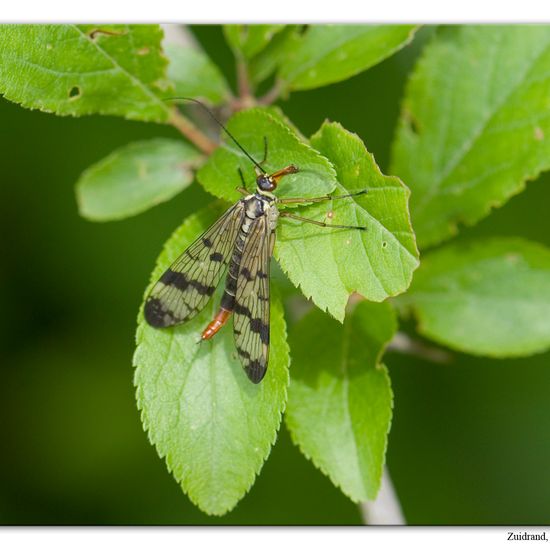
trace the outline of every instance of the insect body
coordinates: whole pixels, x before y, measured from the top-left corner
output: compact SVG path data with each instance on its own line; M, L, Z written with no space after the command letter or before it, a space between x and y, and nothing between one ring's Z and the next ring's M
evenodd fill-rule
M292 164L270 175L266 174L258 163L244 150L227 130L221 126L257 167L256 192L250 195L243 187L238 189L244 196L183 252L181 256L167 269L154 286L145 302L144 315L148 324L156 328L163 328L183 323L190 320L204 308L214 293L223 275L227 271L224 291L218 312L202 333L202 340L211 339L233 314L234 343L246 374L252 382L259 383L265 375L268 365L270 330L269 268L275 242L275 231L279 217L288 217L326 227L348 229L366 229L362 227L336 225L303 218L278 209L277 204L294 203L308 203L349 197L366 193L366 190L347 195L306 198L279 199L272 193L282 177L300 171Z
M144 311L147 322L154 327L165 327L185 322L195 316L208 302L228 266L225 288L217 315L202 333L202 339L211 339L234 313L235 344L242 363L249 378L256 383L262 379L267 369L269 350L269 267L275 241L275 231L279 214L276 197L266 189L275 189L278 180L285 175L297 172L297 168L292 165L271 176L260 175L257 180L258 187L256 193L245 196L226 212L215 224L193 243L175 263L163 274L146 301Z

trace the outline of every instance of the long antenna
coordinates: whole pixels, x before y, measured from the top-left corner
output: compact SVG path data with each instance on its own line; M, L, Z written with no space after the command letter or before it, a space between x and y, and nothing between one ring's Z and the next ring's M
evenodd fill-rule
M181 100L190 101L195 103L202 107L210 116L224 131L233 141L252 163L264 174L264 170L261 166L241 145L237 140L229 131L216 117L213 113L205 104L198 100L193 98L185 97L169 97L164 99L163 97L164 101L177 100Z

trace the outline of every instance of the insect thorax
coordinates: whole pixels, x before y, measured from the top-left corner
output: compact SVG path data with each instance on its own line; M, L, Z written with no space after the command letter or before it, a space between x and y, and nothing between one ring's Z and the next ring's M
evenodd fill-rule
M271 194L256 192L256 193L248 196L243 199L242 200L245 206L245 216L251 221L260 217L264 216L268 217L270 230L274 230L276 227L279 214L276 204L276 198Z

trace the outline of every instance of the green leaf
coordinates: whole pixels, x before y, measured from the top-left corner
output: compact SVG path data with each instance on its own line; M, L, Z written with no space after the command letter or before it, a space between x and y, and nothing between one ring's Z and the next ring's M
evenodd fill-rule
M417 27L410 25L311 25L302 36L300 41L296 43L288 51L288 57L280 66L279 76L286 84L288 90L307 90L344 80L364 71L388 57L410 42Z
M282 180L277 191L278 197L297 196L319 196L330 192L336 184L334 169L329 162L316 151L297 137L290 127L284 124L280 115L274 115L263 109L252 109L238 113L231 118L226 127L244 148L259 163L264 155L264 136L268 141L268 152L267 159L263 166L268 174L294 163L300 168L300 173L287 176ZM238 172L240 166L249 190L256 190L254 165L231 140L226 137L224 145L217 149L198 173L198 179L207 191L218 197L234 202L241 197L235 188L243 185Z
M387 303L381 304L362 302L346 318L343 326L316 309L295 325L289 337L293 354L293 362L286 421L293 440L307 457L355 502L375 498L380 486L391 416L393 398L387 369L381 364L382 353L398 327L392 308Z
M198 344L201 332L213 317L219 305L220 291L198 316L188 323L169 329L154 329L145 323L140 312L137 334L137 348L134 358L138 405L142 413L142 422L160 456L165 458L168 468L194 503L207 513L221 515L233 508L249 489L267 457L276 438L287 394L289 355L282 306L276 297L272 300L270 361L267 373L261 384L255 385L248 380L235 351L231 326L225 326L214 339ZM153 283L194 239L204 231L224 210L218 203L188 218L166 243L152 276Z
M524 189L526 180L533 179L542 171L550 168L550 119L547 115L550 80L550 26L462 26L444 29L426 49L409 81L393 152L392 173L398 173L412 189L411 210L420 245L426 248L456 234L458 224L473 224L490 213L491 208L501 206L511 197Z
M412 278L412 273L418 264L418 254L407 208L409 192L397 177L384 176L358 136L348 132L337 123L325 123L312 138L312 144L335 165L338 181L334 196L368 188L368 194L353 198L318 203L301 208L299 214L308 218L337 224L367 226L367 231L330 229L291 220L280 220L276 257L291 281L320 307L338 319L343 320L348 296L356 291L372 301L381 301L406 290Z
M399 298L397 303L412 310L418 319L418 331L425 336L450 347L468 353L498 357L524 356L550 349L550 250L538 244L519 239L500 238L444 247L423 257L422 263L407 294Z
M418 264L418 256L407 210L408 190L397 178L383 175L359 138L336 124L325 124L313 140L313 145L333 162L338 172L338 183L331 163L305 143L284 122L284 115L253 109L236 114L229 122L229 130L255 159L261 160L263 153L263 135L268 137L268 159L264 166L268 174L292 163L299 167L300 173L283 178L276 192L278 197L316 197L325 195L335 189L335 195L368 188L370 194L354 199L320 203L299 209L301 215L323 222L331 212L333 223L368 226L367 232L355 230L333 230L291 220L280 220L275 255L292 282L321 308L342 321L349 294L356 291L373 301L380 301L404 291L410 283L413 271ZM240 197L234 189L241 184L237 169L240 165L251 190L255 187L254 166L232 142L227 141L227 145L217 150L198 173L198 179L206 190L217 196L234 202Z
M165 44L165 51L170 61L168 68L168 76L175 86L174 95L206 100L215 105L222 103L230 97L230 91L226 81L218 67L212 62L204 52L196 48L183 46L176 44Z
M245 58L250 58L258 53L269 44L276 34L280 32L284 29L285 25L267 24L258 24L256 25L224 25L224 32L226 39L233 50L242 53Z
M271 105L265 108L265 112L269 113L273 117L278 120L284 125L288 127L297 138L301 141L309 145L309 141L301 132L298 128L288 117L280 107L276 105Z
M87 169L77 182L76 191L80 214L84 217L96 221L105 221L125 218L144 211L160 203L168 200L187 187L193 181L193 171L202 161L203 157L194 149L182 141L158 138L146 141L133 143L116 150L107 157Z
M57 114L77 116L91 114L116 115L138 120L164 122L168 120L170 113L169 107L161 98L169 94L171 84L165 77L167 61L161 50L162 31L158 25L0 25L0 51L3 59L0 65L0 92L8 99L29 108Z
M289 52L293 46L299 42L300 38L298 31L299 25L287 25L281 32L277 33L269 43L256 55L249 60L248 67L248 74L253 83L260 83L276 71L280 64L284 62Z

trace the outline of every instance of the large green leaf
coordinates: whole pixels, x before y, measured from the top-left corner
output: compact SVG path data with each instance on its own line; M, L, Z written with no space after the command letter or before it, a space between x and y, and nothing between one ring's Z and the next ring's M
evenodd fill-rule
M123 116L132 119L163 122L169 118L170 108L161 98L169 94L170 84L166 77L167 61L161 50L162 31L158 25L65 25L0 25L0 92L8 99L29 108L64 115L106 114Z
M230 96L230 90L221 72L202 50L189 46L182 46L178 44L165 44L165 50L170 62L168 69L168 76L175 86L174 95L206 100L215 105L222 103Z
M334 196L368 188L368 194L353 198L318 203L301 208L299 214L308 218L337 224L366 226L366 231L323 228L314 225L291 220L281 220L279 228L279 239L276 249L277 259L293 283L297 286L321 308L326 310L339 320L343 320L348 296L356 291L372 301L381 301L406 290L412 278L412 273L418 264L418 254L407 208L409 192L397 177L384 176L358 136L348 132L337 123L325 123L312 138L312 144L335 165L338 181Z
M88 168L81 176L76 187L77 199L81 215L91 220L102 221L121 219L139 213L171 198L189 185L193 179L193 169L198 167L203 158L194 148L179 140L158 138L151 140L133 143L116 150L107 157Z
M140 312L137 336L137 348L134 358L138 405L142 412L142 422L160 456L165 458L168 468L194 503L209 514L222 514L233 508L249 489L267 457L275 440L286 400L289 356L282 306L276 298L272 301L271 324L271 348L269 368L261 384L255 385L248 380L237 357L230 326L225 326L213 340L198 344L201 332L212 318L219 305L219 292L204 311L187 324L168 329L154 329L145 323ZM188 218L167 242L153 273L152 282L156 280L193 240L223 212L218 203Z
M298 174L286 176L281 182L277 192L278 197L295 196L318 196L330 192L336 184L335 174L330 162L296 136L292 129L283 123L282 115L275 115L264 109L252 109L235 114L226 125L228 129L244 148L259 163L264 155L264 136L268 141L268 155L263 167L269 174L293 163L301 169ZM239 166L243 172L248 189L256 190L254 165L232 141L225 136L224 144L217 149L198 173L198 179L207 191L218 197L234 202L241 196L235 188L243 185L238 172Z
M375 498L380 485L388 434L391 420L392 394L387 370L380 362L386 345L395 333L397 326L393 310L387 303L381 304L363 302L358 304L342 325L315 309L294 327L289 337L294 358L286 419L292 438L306 456L355 502Z
M418 264L418 256L407 210L408 190L397 178L383 175L359 138L336 124L325 124L313 139L313 145L332 161L338 172L337 182L332 164L303 141L284 121L283 116L258 109L238 113L230 121L228 127L255 159L263 157L263 136L267 136L269 149L265 170L269 173L292 163L300 168L300 173L283 178L276 192L279 198L322 196L333 190L338 194L369 188L369 194L353 199L320 203L299 209L300 214L319 221L331 218L333 223L367 226L367 231L349 230L333 230L291 220L280 220L275 255L293 283L301 288L305 295L338 319L343 319L348 296L356 290L371 301L380 301L404 291L410 283L412 272ZM254 187L254 169L252 164L236 146L229 141L226 146L217 150L198 174L199 180L208 191L222 198L234 201L240 196L234 189L241 184L237 169L238 165L242 168L250 190Z
M418 330L422 334L455 349L469 353L499 357L527 355L550 348L550 250L538 244L518 239L501 238L484 240L473 243L448 246L422 257L422 263L407 294L398 299L398 303L412 310L419 321Z
M550 93L550 26L464 26L444 29L426 49L409 81L393 152L392 173L398 174L412 188L411 211L420 246L427 246L437 243L455 234L459 223L472 224L488 214L491 208L499 206L524 189L526 180L535 178L540 172L550 167L550 119L547 115Z
M284 29L285 25L271 24L256 24L254 25L224 25L224 32L226 39L233 50L239 52L246 58L250 58L258 53L269 44L272 39L280 32Z
M414 25L311 25L302 36L300 40L287 50L288 56L280 66L279 77L285 84L286 89L295 90L311 89L347 79L373 66L394 53L410 41L416 29Z
M279 114L271 114L260 108L238 113L231 119L228 128L254 158L260 160L263 155L263 136L267 136L269 149L265 170L271 172L290 164L298 165L300 172L282 179L276 193L279 198L323 196L334 189L336 195L368 188L370 193L354 199L324 202L299 209L301 215L320 221L331 219L332 223L366 226L368 231L327 229L293 220L280 220L275 256L293 283L321 308L342 321L349 294L356 291L373 301L380 301L404 291L410 283L412 272L418 264L418 255L407 209L409 190L396 178L383 175L359 138L336 124L325 124L311 142L325 157L321 156L284 124L284 118ZM222 198L234 201L240 196L234 189L241 184L237 169L238 165L242 168L250 190L254 187L254 169L252 164L235 145L227 140L227 145L217 150L198 174L199 180L208 191ZM333 162L339 175L337 183L332 164L326 158Z

